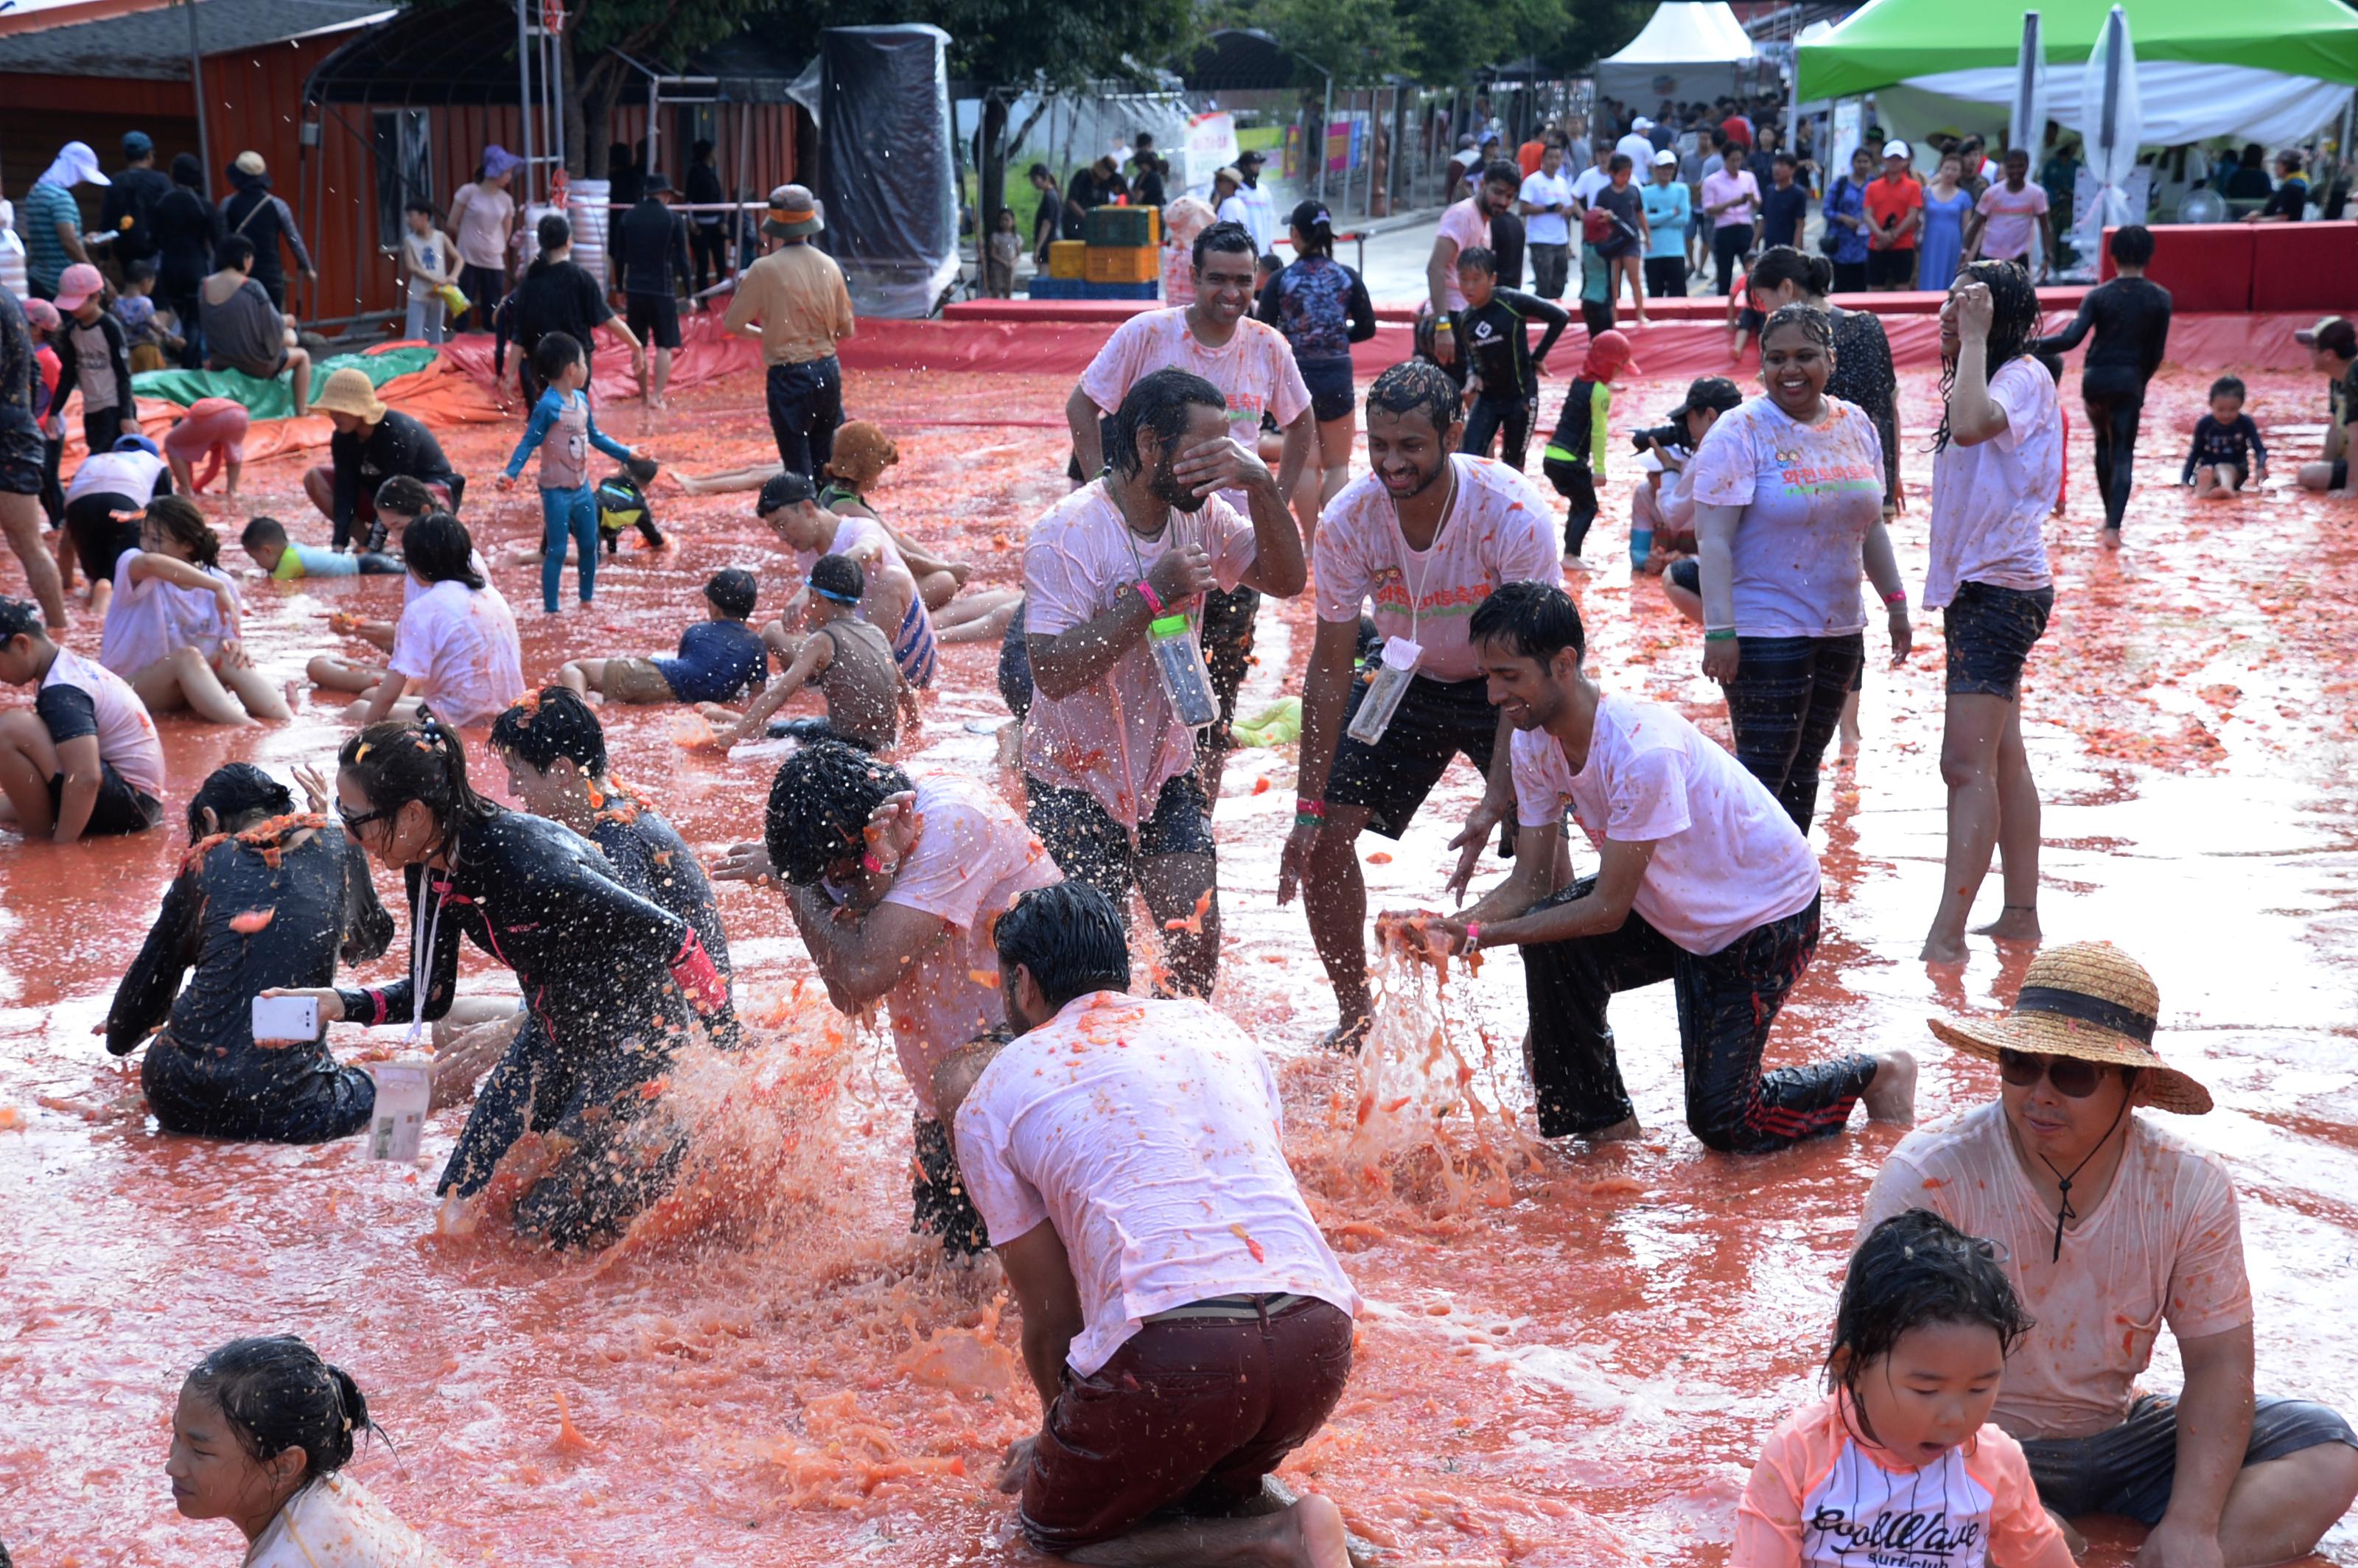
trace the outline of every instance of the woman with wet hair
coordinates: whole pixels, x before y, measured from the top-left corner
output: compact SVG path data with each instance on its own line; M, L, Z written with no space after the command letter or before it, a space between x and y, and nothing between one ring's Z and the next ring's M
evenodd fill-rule
M329 986L339 964L376 958L389 945L395 923L378 901L363 856L315 811L299 815L287 788L252 763L234 762L215 770L188 804L191 846L137 957L119 986L104 1028L109 1053L124 1057L147 1044L140 1076L150 1108L165 1131L238 1140L309 1144L347 1136L368 1125L374 1108L374 1084L363 1071L338 1065L323 1041L258 1044L252 1034L252 1001L267 988Z
M175 1408L167 1471L179 1514L192 1519L229 1519L250 1541L242 1568L447 1568L448 1560L345 1472L362 1436L380 1432L354 1379L297 1337L278 1336L234 1340L211 1352L186 1377Z
M517 1229L562 1248L608 1239L668 1185L681 1150L654 1089L695 1017L722 1035L735 1031L726 982L692 925L624 885L595 846L558 822L501 807L471 790L460 740L427 709L414 721L373 724L343 744L334 787L344 831L379 862L405 877L411 916L411 974L388 987L293 992L319 999L323 1018L375 1025L407 1022L414 1041L451 1006L461 936L514 971L539 1029L521 1031L485 1082L437 1189L466 1197L481 1190L504 1153L529 1130L546 1135L556 1158L514 1204ZM472 1065L437 1059L438 1086Z

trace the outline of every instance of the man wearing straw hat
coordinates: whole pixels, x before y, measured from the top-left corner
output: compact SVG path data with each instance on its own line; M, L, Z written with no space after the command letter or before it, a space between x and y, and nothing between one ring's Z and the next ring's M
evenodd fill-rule
M1910 1207L1929 1207L1967 1233L1990 1239L2036 1325L2011 1355L1992 1419L2021 1441L2043 1501L2060 1519L2113 1512L2149 1526L2140 1568L2278 1563L2308 1553L2358 1495L2358 1436L2331 1409L2295 1400L2254 1399L2254 1314L2232 1184L2218 1158L2180 1141L2137 1108L2198 1116L2212 1108L2209 1091L2155 1052L2158 992L2144 968L2109 944L2075 944L2044 952L2030 965L2014 1011L1999 1020L1930 1023L1943 1043L1999 1065L1998 1101L1905 1138L1877 1176L1860 1233ZM2179 1346L2185 1384L2176 1398L2136 1390L2165 1317Z
M385 406L364 372L349 365L331 373L310 406L329 416L335 430L330 440L330 463L307 470L302 482L308 498L331 523L331 545L336 549L381 550L384 545L373 499L384 481L405 474L424 483L441 507L455 511L462 486L431 430L415 417Z
M825 227L810 190L790 183L773 190L762 232L781 243L742 273L724 319L727 332L760 340L767 367L767 412L783 467L812 478L832 455L834 433L842 421L841 371L835 345L855 332L855 317L842 272L833 258L807 241Z

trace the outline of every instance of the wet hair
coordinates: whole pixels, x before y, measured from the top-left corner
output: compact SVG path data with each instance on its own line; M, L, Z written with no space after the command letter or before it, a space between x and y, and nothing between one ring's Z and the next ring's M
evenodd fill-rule
M406 517L416 518L438 509L437 500L423 481L411 475L397 474L387 477L378 487L373 499L376 509L381 513L391 512Z
M194 503L182 496L172 495L156 498L146 508L146 517L157 524L166 536L187 548L193 562L202 567L211 568L219 564L220 540L212 527Z
M414 801L424 805L444 835L491 820L502 808L472 790L469 781L464 748L459 737L422 703L414 720L388 720L370 725L347 740L338 752L339 770L355 773L373 812L391 813Z
M2002 1354L2008 1354L2032 1325L1990 1242L1964 1234L1928 1209L1912 1208L1878 1224L1852 1257L1839 1303L1825 1371L1827 1388L1846 1393L1862 1437L1876 1442L1857 1390L1868 1369L1889 1356L1905 1335L1920 1327L1940 1324L1987 1326L1997 1335Z
M857 606L865 592L865 575L860 563L851 557L838 554L819 557L806 575L807 585L812 592L833 602L848 606Z
M256 1460L267 1461L292 1448L305 1454L307 1480L331 1474L351 1462L359 1435L379 1431L368 1414L365 1400L350 1374L324 1361L313 1348L293 1335L237 1339L212 1351L189 1374L184 1386L218 1407L241 1446Z
M1191 255L1192 265L1196 271L1201 271L1208 254L1241 253L1258 257L1258 248L1249 231L1239 222L1220 221L1206 228L1195 240Z
M553 213L546 215L539 220L536 230L536 239L539 249L544 253L568 245L571 240L571 226L565 217Z
M1796 301L1781 307L1769 315L1761 327L1758 341L1764 347L1772 334L1790 328L1799 330L1832 359L1834 354L1833 324L1832 316L1822 308Z
M2039 333L2039 305L2028 271L2018 263L2007 260L1985 259L1970 264L1960 276L1988 287L1993 299L1993 316L1987 341L1986 371L1993 379L2004 365L2030 353ZM1939 386L1944 411L1935 436L1934 450L1945 450L1950 439L1946 404L1953 387L1956 362L1945 360Z
M525 762L543 774L560 758L575 763L587 777L603 774L609 763L601 722L583 698L568 687L554 684L509 706L493 720L489 738L492 749Z
M1495 253L1488 249L1476 246L1461 251L1455 261L1459 270L1470 269L1496 276L1498 266Z
M276 519L265 515L258 515L249 520L241 535L241 546L249 551L271 546L284 549L288 542L288 536L283 524Z
M1462 405L1457 385L1442 368L1427 360L1414 359L1388 367L1376 377L1368 394L1367 409L1370 417L1379 409L1398 416L1422 411L1429 419L1437 434L1445 433L1462 419Z
M1495 642L1507 645L1518 655L1548 665L1557 653L1569 649L1576 655L1585 656L1585 631L1577 605L1558 585L1535 581L1518 581L1502 584L1476 607L1468 622L1468 634L1476 643Z
M834 739L805 746L780 764L765 808L764 840L773 866L791 884L808 887L819 883L831 863L865 847L865 830L871 816L886 798L912 788L907 773L867 752Z
M256 254L256 247L248 236L233 233L214 246L214 262L220 270L242 270L250 265Z
M993 931L994 946L1003 968L1026 968L1050 1007L1060 1007L1076 997L1101 990L1127 991L1130 983L1130 958L1120 914L1104 893L1076 878L1023 892L999 918Z
M1142 462L1138 436L1142 429L1153 431L1166 458L1187 429L1192 406L1207 406L1227 412L1227 396L1206 379L1178 368L1165 368L1150 373L1132 384L1109 423L1103 451L1109 469L1123 477L1138 473ZM1240 225L1225 225L1243 233Z
M22 634L42 640L49 634L37 605L26 600L0 595L0 645Z
M565 370L583 359L582 345L569 334L553 330L542 336L533 351L533 369L543 383L553 384Z
M2107 243L2113 261L2123 265L2144 266L2151 261L2156 250L2155 239L2150 230L2142 224L2127 224L2116 230Z
M448 512L430 511L409 523L403 531L402 541L405 562L409 571L429 585L444 581L460 581L471 590L481 590L487 584L472 564L473 546L468 529Z
M1776 245L1765 250L1747 271L1747 285L1751 290L1769 291L1790 282L1812 297L1823 297L1832 290L1834 276L1833 263L1823 255L1808 254L1790 245Z
M2245 400L2248 395L2245 384L2238 377L2232 375L2219 377L2212 384L2207 395L2207 399L2215 399L2223 396L2230 396L2241 401Z
M186 814L191 842L205 837L203 812L211 809L222 829L234 828L245 816L281 815L294 810L292 793L265 771L250 762L233 762L214 769L187 804Z

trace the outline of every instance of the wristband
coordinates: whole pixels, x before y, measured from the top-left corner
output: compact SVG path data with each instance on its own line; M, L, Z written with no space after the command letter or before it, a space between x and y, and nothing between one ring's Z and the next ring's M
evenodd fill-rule
M1145 579L1140 579L1136 585L1137 589L1148 606L1152 616L1158 618L1167 613L1165 604Z
M1454 333L1454 323L1448 317L1441 317L1435 319L1433 330L1437 333Z
M1707 643L1731 641L1736 639L1737 633L1732 627L1714 630L1706 630L1703 639Z
M860 862L862 869L872 874L887 874L897 868L888 866L871 849L863 851Z
M1479 922L1470 921L1466 925L1461 954L1465 956L1471 956L1479 949Z
M1296 805L1297 816L1305 815L1323 819L1325 815L1326 803L1321 798L1302 797L1298 796Z
M1908 605L1908 592L1903 587L1884 597L1884 603L1888 607L1904 611Z

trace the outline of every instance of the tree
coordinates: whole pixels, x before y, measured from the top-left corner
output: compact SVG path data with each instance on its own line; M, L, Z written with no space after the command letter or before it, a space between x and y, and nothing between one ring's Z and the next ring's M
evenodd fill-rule
M1303 72L1300 85L1323 87L1330 79L1336 89L1373 86L1402 67L1406 40L1392 0L1264 0L1246 24L1263 27L1278 43L1317 69Z

